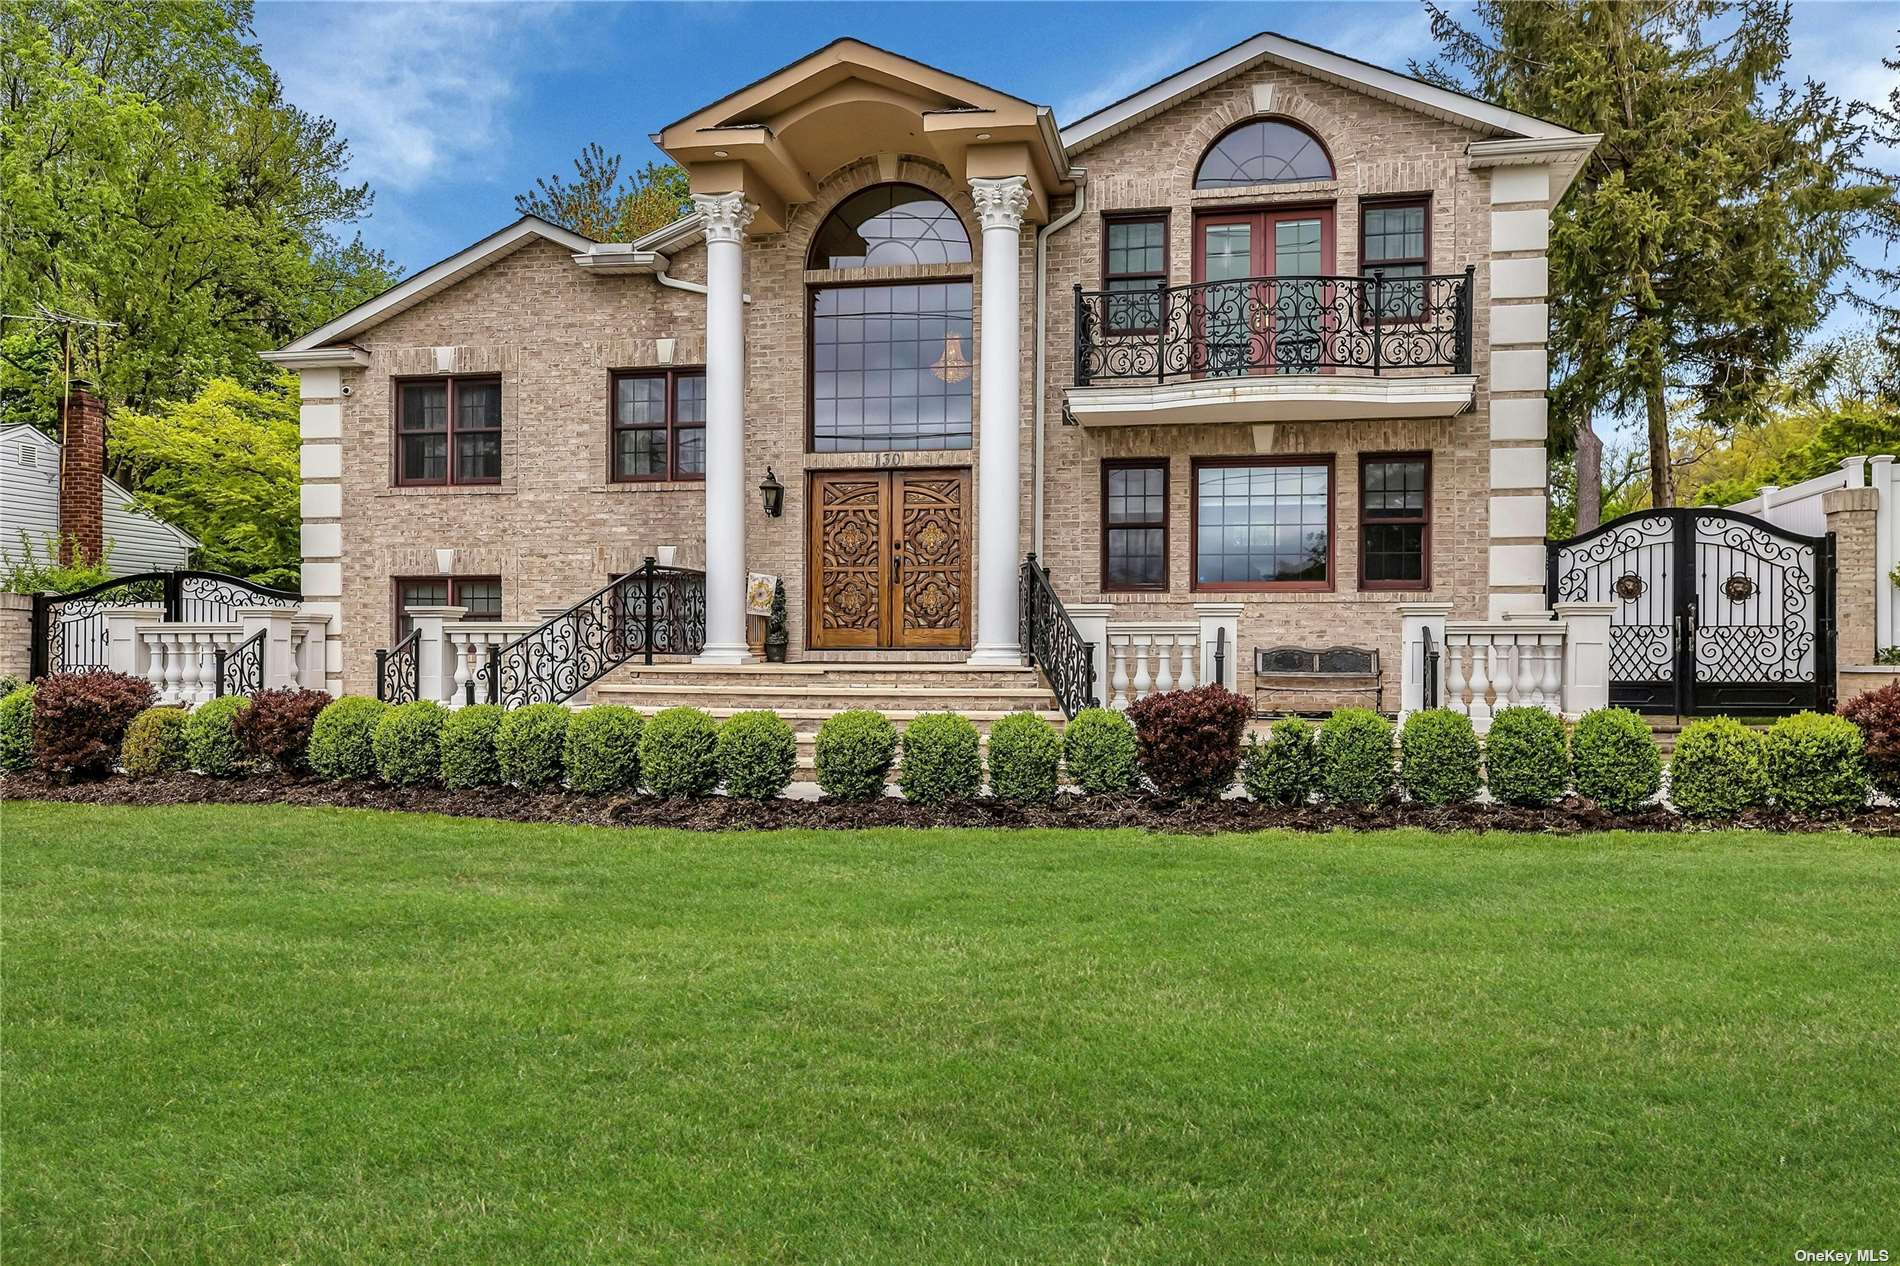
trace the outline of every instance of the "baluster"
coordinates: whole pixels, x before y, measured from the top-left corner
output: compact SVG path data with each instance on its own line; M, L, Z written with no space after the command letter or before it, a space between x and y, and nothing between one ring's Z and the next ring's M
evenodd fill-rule
M165 686L165 669L162 640L158 637L142 631L137 634L144 645L149 666L148 679L154 684L159 704L168 703Z
M1462 715L1469 716L1469 708L1465 696L1468 681L1465 664L1470 639L1463 635L1449 635L1444 638L1444 656L1446 672L1445 695L1446 705Z
M1481 639L1475 635L1470 638L1472 657L1470 676L1471 698L1468 714L1475 726L1488 723L1492 715L1490 696L1493 663L1492 658L1493 644L1488 634Z
M454 666L451 698L447 701L450 708L461 708L467 701L467 686L473 676L469 639L458 634L451 636L448 640Z
M1541 706L1554 713L1561 711L1562 696L1563 642L1562 636L1544 636L1539 638L1542 664L1540 674Z
M1194 632L1180 635L1182 647L1182 661L1176 684L1178 690L1191 690L1197 686L1197 679L1199 644L1199 634L1198 629Z
M1144 635L1135 635L1130 638L1134 652L1136 667L1133 683L1134 699L1138 701L1148 696L1152 691L1153 682L1149 667L1149 647L1151 639Z
M166 657L166 691L168 700L174 705L183 705L188 702L185 692L185 679L186 663L185 648L181 638L174 633L162 634Z
M1515 665L1516 671L1512 704L1542 706L1539 688L1541 673L1538 635L1521 633L1515 636Z
M1175 650L1175 637L1171 634L1158 635L1153 639L1156 651L1157 665L1155 688L1156 693L1169 693L1176 687L1173 666Z
M1111 707L1116 710L1126 710L1130 702L1128 695L1129 679L1126 654L1128 639L1126 635L1114 634L1109 638L1112 661L1111 682Z
M188 708L196 705L199 701L198 691L203 678L200 661L200 649L194 636L189 634L179 634L178 641L183 668L180 686L182 705Z

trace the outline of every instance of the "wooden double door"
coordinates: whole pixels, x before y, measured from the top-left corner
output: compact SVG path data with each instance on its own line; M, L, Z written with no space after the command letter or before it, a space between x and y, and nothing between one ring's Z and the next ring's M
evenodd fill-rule
M971 481L969 468L935 470L843 471L811 473L808 559L811 578L809 645L816 649L883 648L960 648L968 645L971 609Z

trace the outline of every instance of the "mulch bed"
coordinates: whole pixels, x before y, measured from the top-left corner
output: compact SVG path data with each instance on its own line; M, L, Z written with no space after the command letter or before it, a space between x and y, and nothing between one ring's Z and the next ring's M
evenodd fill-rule
M1437 831L1497 831L1562 834L1609 830L1675 832L1724 827L1788 831L1841 828L1871 835L1900 836L1900 809L1878 807L1847 818L1818 819L1771 809L1754 809L1723 822L1690 822L1661 807L1618 816L1574 796L1542 809L1473 804L1436 808L1392 799L1380 806L1273 806L1244 800L1174 801L1151 795L1105 796L1061 795L1045 803L1019 806L987 798L928 807L889 797L866 802L774 800L760 803L723 797L668 801L646 796L589 796L567 792L495 788L455 791L432 787L402 788L276 775L221 780L188 773L140 780L121 776L66 784L39 774L0 775L0 799L113 805L276 804L422 812L519 822L718 831L798 829L921 828L1132 828L1172 834L1300 830L1419 828Z

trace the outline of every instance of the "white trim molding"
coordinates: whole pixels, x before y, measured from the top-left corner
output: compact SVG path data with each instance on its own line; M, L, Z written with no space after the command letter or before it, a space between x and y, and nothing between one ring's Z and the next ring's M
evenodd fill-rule
M1306 422L1372 419L1452 417L1473 408L1477 378L1473 375L1450 374L1424 377L1271 375L1162 384L1074 387L1065 393L1070 414L1084 427L1123 425Z
M302 351L281 350L260 353L260 359L290 371L367 367L370 363L370 354L355 347L326 347Z

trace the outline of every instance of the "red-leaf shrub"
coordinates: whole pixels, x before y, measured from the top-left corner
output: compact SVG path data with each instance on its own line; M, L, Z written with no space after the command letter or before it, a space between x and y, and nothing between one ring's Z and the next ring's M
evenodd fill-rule
M1877 787L1889 794L1900 795L1900 685L1890 685L1857 695L1840 708L1840 713L1859 728L1863 736L1865 765Z
M153 704L157 694L147 680L114 671L50 675L39 683L33 698L34 761L41 770L57 774L103 774L109 772L118 757L125 733L133 718Z
M1210 684L1191 690L1152 694L1129 707L1127 714L1137 730L1140 768L1161 794L1176 797L1216 797L1232 785L1240 761L1242 737L1252 709L1244 697L1219 685Z
M312 729L317 716L332 700L328 692L312 689L276 689L260 691L251 696L250 706L236 714L232 721L232 731L246 752L282 770L296 772L306 768L306 756Z

